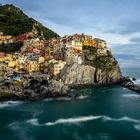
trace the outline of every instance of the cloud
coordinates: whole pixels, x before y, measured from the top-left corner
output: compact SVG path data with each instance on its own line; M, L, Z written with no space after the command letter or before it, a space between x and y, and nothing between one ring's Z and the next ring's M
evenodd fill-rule
M104 32L109 33L124 35L132 34L136 33L140 33L140 22L139 17L137 20L133 20L133 19L128 20L120 21L120 23L118 23L118 25L112 29L110 29Z
M122 68L123 67L140 67L140 55L139 57L140 51L140 44L138 43L128 43L130 44L126 44L120 45L122 44L117 44L112 47L112 51L115 57L118 61Z
M139 43L140 45L140 35L139 37L135 37L130 39L131 42L135 43Z

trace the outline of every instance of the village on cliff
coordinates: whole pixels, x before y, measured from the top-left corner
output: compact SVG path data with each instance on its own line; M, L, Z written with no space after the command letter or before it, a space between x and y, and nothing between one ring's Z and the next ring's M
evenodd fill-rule
M59 74L66 64L70 64L75 63L82 64L84 63L83 50L84 52L83 47L85 46L91 48L95 48L96 50L96 55L101 56L105 56L109 55L107 53L108 49L106 41L101 39L95 38L89 35L80 34L75 34L70 36L66 35L62 37L49 39L50 40L45 40L42 33L39 37L37 30L33 27L32 31L18 36L13 37L10 35L4 35L1 31L0 36L0 44L4 45L8 44L12 44L18 42L22 42L23 46L21 47L20 51L16 52L0 52L0 74L1 76L5 75L9 75L15 73L20 73L28 75L34 74L48 74L48 73L54 76Z

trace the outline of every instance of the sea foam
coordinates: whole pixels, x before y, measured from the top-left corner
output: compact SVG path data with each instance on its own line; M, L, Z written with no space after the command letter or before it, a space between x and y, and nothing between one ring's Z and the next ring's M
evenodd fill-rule
M76 98L78 99L84 99L89 98L89 96L81 95Z
M0 102L0 108L10 107L19 105L23 103L24 102L18 101L8 101L4 102Z
M134 79L130 78L133 82L134 84L139 85L140 85L140 79L132 80Z
M137 99L140 98L140 95L138 94L133 93L131 94L124 94L121 96L129 98L133 98Z
M138 131L140 132L140 125L134 125L134 128Z
M71 98L65 97L62 97L58 98L49 98L43 100L45 101L67 101L71 100Z
M81 95L74 98L75 97L67 97L53 98L49 98L43 100L45 101L65 101L76 100L74 99L79 100L87 99L89 96L83 95Z
M111 121L118 122L123 121L135 123L140 123L140 120L139 120L125 116L124 116L120 118L112 118L107 116L103 116L103 121Z
M124 121L137 124L140 124L140 120L139 120L125 116L124 116L120 118L114 118L107 116L95 116L92 115L88 116L84 116L72 118L61 118L56 120L52 122L48 122L43 124L39 124L39 123L38 119L31 119L25 122L31 123L32 125L39 126L39 125L52 126L60 124L65 125L75 125L77 124L86 122L96 120L101 119L102 122L109 122L107 121L117 122Z
M76 124L81 122L85 122L93 120L96 120L101 118L101 116L89 116L85 117L87 116L83 117L72 118L64 119L59 119L53 122L51 122L45 123L46 126L50 126L60 124Z
M26 123L29 123L33 125L38 126L40 125L38 121L39 120L35 118L33 119L27 120Z

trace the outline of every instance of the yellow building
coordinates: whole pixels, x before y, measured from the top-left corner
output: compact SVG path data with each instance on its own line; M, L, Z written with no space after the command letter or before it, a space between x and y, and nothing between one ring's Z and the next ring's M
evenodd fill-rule
M4 59L5 62L7 63L12 60L13 56L12 54L6 54L5 58Z
M13 68L15 68L16 64L16 61L9 61L8 63L8 67Z
M77 41L73 40L72 43L72 48L76 49L74 50L82 51L83 43L82 41Z
M16 63L15 69L18 73L19 72L24 69L24 64L19 62L21 61L18 59L17 58Z
M30 73L40 71L40 66L38 62L36 61L30 61L24 64L24 69L28 72Z
M95 40L84 40L83 42L83 46L87 46L96 47L96 43Z
M42 40L37 39L33 42L33 46L36 48L40 49L44 48L44 41Z
M60 73L60 72L64 67L66 63L67 62L61 61L57 62L54 64L53 74L56 75Z
M50 60L49 63L52 64L53 67L51 69L52 74L55 75L59 74L62 69L63 69L66 64L66 62L61 60L58 61L53 59L54 60Z
M5 60L5 56L4 58L0 58L0 62L4 62Z
M1 33L0 36L0 44L5 43L9 43L13 41L12 38L12 36L8 35L6 36Z

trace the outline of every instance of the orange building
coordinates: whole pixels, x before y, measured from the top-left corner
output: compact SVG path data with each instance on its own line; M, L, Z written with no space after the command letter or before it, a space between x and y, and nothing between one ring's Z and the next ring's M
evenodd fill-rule
M27 61L24 63L24 67L25 71L29 72L28 73L40 71L40 63L39 65L38 61L28 61L30 62Z

